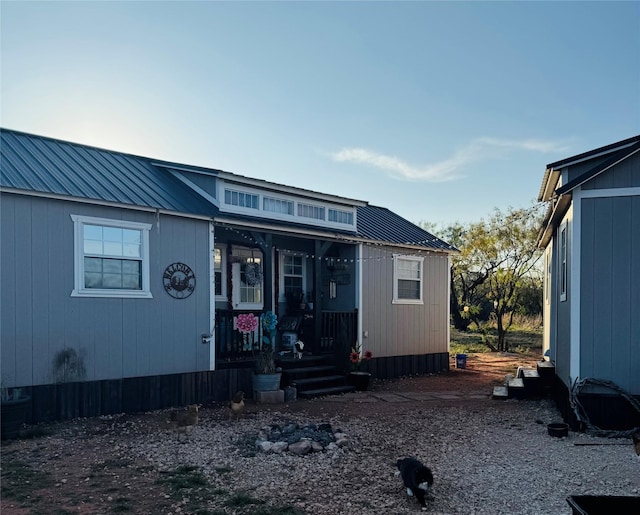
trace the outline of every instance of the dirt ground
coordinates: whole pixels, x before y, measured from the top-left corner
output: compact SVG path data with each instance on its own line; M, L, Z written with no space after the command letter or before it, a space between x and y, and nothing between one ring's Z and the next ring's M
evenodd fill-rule
M149 464L127 456L122 444L128 436L144 434L167 426L167 411L82 419L27 428L25 434L31 438L2 442L1 457L2 474L0 511L3 515L79 513L83 514L128 513L166 514L171 513L279 513L298 514L295 510L263 510L212 512L203 510L185 500L175 500L186 494L179 481L193 481L191 495L196 496L203 479L187 470L174 473L158 470ZM374 382L370 392L447 392L476 393L471 399L454 401L445 398L430 400L430 406L455 402L472 402L477 406L491 401L489 396L494 385L502 383L506 373L515 374L518 366L534 366L538 356L515 354L467 354L467 367L458 370L452 357L450 372L444 374ZM407 408L390 402L365 403L316 400L301 400L277 406L277 410L311 415L334 413L344 419ZM223 403L202 406L201 421L218 421L228 417L227 408ZM248 401L245 416L264 410L274 409L274 405L259 405ZM478 393L486 393L485 400L479 399Z

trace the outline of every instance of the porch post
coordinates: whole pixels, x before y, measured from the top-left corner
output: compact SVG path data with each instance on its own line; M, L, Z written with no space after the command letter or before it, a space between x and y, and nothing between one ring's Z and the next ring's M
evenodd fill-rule
M265 310L273 310L273 301L274 281L272 235L271 233L265 234L263 250L264 260L264 304Z

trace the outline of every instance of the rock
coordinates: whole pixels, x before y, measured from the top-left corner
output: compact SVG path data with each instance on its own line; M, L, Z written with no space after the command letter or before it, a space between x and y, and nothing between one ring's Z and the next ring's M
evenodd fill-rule
M288 442L281 441L273 443L271 450L275 453L281 453L287 450L289 446L290 445L286 443Z
M302 440L293 444L290 444L288 448L290 452L300 456L305 455L311 452L312 448L312 443L308 440Z
M258 441L257 444L258 449L262 451L263 452L270 452L272 449L274 444L272 442L268 441Z

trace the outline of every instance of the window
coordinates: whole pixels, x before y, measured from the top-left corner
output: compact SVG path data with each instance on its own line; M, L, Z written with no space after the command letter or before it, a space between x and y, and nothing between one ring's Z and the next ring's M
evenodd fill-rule
M567 225L566 223L561 226L560 235L560 248L559 257L560 261L559 265L560 281L560 301L566 301L567 297L567 244L568 246L567 237Z
M259 196L255 194L245 193L244 192L227 189L225 189L225 204L246 208L255 209L259 209Z
M294 215L294 202L286 200L278 199L270 197L263 197L263 210L265 211L289 215Z
M233 248L232 282L233 280L233 304L236 309L262 309L264 304L263 293L263 265L262 252L256 249L240 248Z
M214 267L215 295L217 300L227 300L227 285L226 262L226 245L218 245L214 250Z
M328 209L328 220L331 222L335 222L344 224L353 225L353 213L346 211L334 209Z
M394 255L394 284L393 303L418 304L423 304L422 288L423 277L423 258L414 256L406 256Z
M71 215L74 225L75 271L73 296L98 297L134 297L151 298L149 278L148 236L151 225L139 223Z
M284 298L288 298L289 295L302 294L305 290L305 258L301 256L297 256L290 254L282 254L282 279L281 290Z
M308 204L298 203L298 216L308 218L316 219L321 220L325 220L325 208Z
M545 285L544 287L545 303L549 304L551 292L552 262L551 246L549 246L545 253Z

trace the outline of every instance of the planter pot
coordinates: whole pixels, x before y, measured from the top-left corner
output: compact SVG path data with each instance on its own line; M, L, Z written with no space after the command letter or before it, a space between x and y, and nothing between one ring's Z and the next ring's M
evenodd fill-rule
M281 372L271 374L255 374L252 376L253 384L253 391L271 391L280 390Z
M0 412L1 440L16 439L19 435L20 429L25 422L30 400L29 395L21 398L13 400L3 401L0 407Z
M357 391L366 391L369 387L371 378L371 374L368 372L355 371L348 374L348 380L349 384L355 387Z

